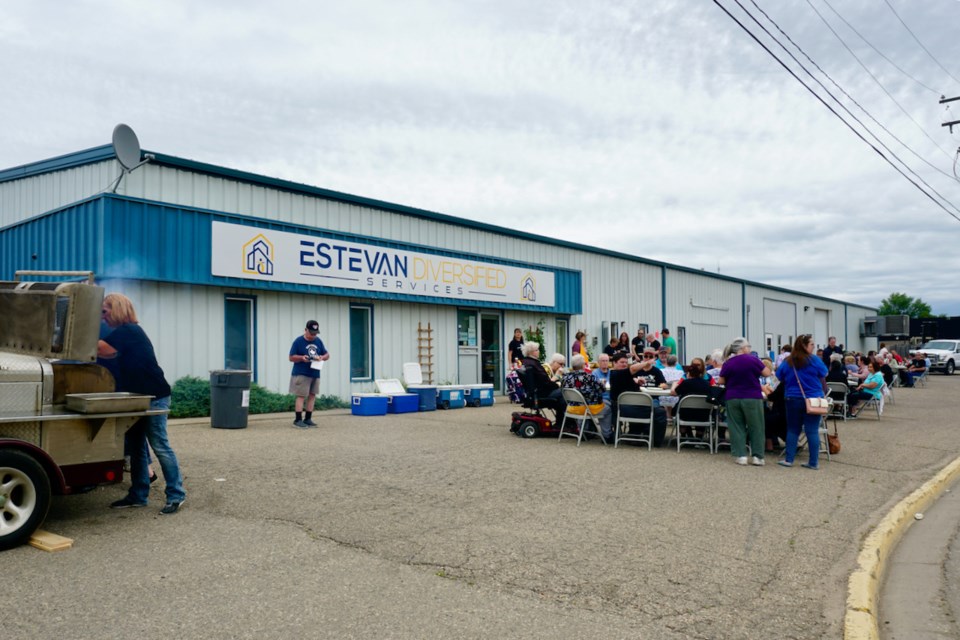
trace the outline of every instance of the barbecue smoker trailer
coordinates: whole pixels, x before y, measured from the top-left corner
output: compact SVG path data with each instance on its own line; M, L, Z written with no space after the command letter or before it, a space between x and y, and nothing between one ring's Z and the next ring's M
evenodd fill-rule
M151 396L115 392L113 375L95 362L104 289L94 285L92 272L17 272L13 282L0 282L0 551L26 542L45 519L53 494L78 493L100 484L121 482L123 474L124 433L140 419L164 411L148 409ZM20 282L24 275L62 278L83 275L87 282Z

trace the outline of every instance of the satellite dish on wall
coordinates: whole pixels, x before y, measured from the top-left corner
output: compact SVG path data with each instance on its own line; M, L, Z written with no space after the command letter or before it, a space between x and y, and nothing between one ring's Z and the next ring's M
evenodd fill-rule
M125 124L118 124L113 131L112 142L117 159L121 165L126 171L130 171L140 164L141 156L141 148L137 137L132 128Z

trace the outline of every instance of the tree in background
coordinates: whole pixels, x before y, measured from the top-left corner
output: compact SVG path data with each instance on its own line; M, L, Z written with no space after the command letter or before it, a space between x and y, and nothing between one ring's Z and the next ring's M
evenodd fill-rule
M907 315L913 318L923 318L932 317L932 310L930 306L922 301L919 297L914 298L904 293L894 292L881 302L880 306L877 313L882 316L891 315Z

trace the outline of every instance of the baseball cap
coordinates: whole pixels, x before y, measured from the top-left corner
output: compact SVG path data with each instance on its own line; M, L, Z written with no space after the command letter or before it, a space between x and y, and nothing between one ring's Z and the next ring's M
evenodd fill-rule
M318 321L311 320L306 323L306 329L313 333L318 333L319 329Z

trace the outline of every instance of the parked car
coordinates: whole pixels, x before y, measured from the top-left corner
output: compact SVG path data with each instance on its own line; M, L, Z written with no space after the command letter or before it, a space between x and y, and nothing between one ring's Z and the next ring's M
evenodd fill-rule
M926 343L916 350L911 350L911 353L922 352L930 359L930 371L940 371L947 375L952 375L956 369L958 361L960 361L960 339L938 339Z

